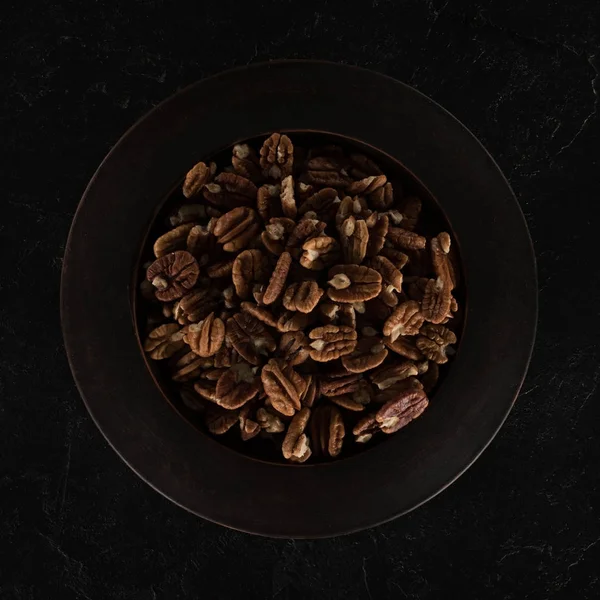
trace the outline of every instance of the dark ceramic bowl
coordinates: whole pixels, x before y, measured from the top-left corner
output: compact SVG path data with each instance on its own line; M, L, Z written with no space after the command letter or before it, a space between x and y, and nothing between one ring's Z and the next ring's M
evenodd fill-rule
M101 165L84 194L71 229L63 269L61 310L64 336L71 367L84 401L100 430L126 463L142 478L174 502L203 517L237 529L270 536L323 537L354 531L378 524L413 509L449 485L477 458L502 425L522 384L533 344L537 312L536 273L531 241L521 211L508 184L491 157L463 125L431 100L395 80L366 70L327 63L298 61L264 64L231 71L193 85L157 107L122 138ZM141 253L156 217L191 165L239 141L281 131L320 132L366 149L415 184L442 221L447 219L459 248L468 295L459 351L425 414L408 427L364 452L332 463L301 466L276 464L242 454L201 433L174 402L166 384L149 369L140 347L135 295Z

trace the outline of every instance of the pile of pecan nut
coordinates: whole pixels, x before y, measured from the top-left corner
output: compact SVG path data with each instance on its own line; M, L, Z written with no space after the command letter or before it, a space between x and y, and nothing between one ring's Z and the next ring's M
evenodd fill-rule
M374 435L394 433L422 414L439 376L439 365L446 363L457 340L451 321L459 307L453 295L459 274L448 232L429 238L419 234L421 203L416 196L404 196L369 157L330 145L309 150L294 147L288 136L274 132L258 151L247 144L234 145L231 163L218 174L216 164L197 163L184 178L182 203L169 218L169 229L154 242L154 261L148 264L141 291L151 306L145 350L151 358L165 362L186 406L202 413L207 429L215 435L236 431L244 441L260 436L273 438L287 461L303 462L312 456L326 459L340 455L344 445L368 442Z

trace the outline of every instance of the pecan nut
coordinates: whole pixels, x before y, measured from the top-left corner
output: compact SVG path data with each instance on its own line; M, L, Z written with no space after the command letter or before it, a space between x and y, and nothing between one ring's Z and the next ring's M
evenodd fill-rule
M263 304L268 305L273 304L278 298L284 289L286 281L292 261L291 255L287 252L284 252L280 255L263 296L262 301Z
M345 426L339 409L335 406L329 405L325 405L315 409L311 425L311 435L316 453L322 456L336 457L341 453L345 432Z
M330 269L328 274L330 278L329 282L330 287L327 291L328 297L335 302L352 303L369 300L377 296L381 290L382 278L378 272L370 268L363 265L339 265Z
M171 357L185 346L184 334L180 327L176 324L165 324L157 327L150 332L144 344L144 349L153 360L160 360Z
M387 238L397 249L418 250L423 250L426 246L426 238L406 229L398 227L390 227L387 234Z
M268 433L280 433L284 431L285 427L281 419L274 413L264 408L259 408L256 414L256 418L258 423L263 430Z
M293 416L296 411L300 410L301 406L300 398L306 388L306 383L303 378L290 367L286 367L284 363L276 359L272 359L262 368L261 377L264 390L274 408L280 413L286 416Z
M327 325L312 330L309 334L309 338L313 340L310 344L310 357L317 362L327 362L338 358L352 352L356 346L357 342L357 335L355 330L346 326Z
M283 299L283 304L286 309L292 311L298 311L304 313L310 313L316 307L324 292L315 281L303 281L305 282L291 284L286 290Z
M342 357L342 364L350 373L362 373L377 367L387 358L388 352L381 340L374 337L365 337L360 340L353 352Z
M276 344L272 336L266 329L263 323L247 313L237 313L226 321L226 334L227 340L240 356L253 365L261 365L261 356L266 356L271 352L275 352Z
M234 260L231 273L236 292L239 298L246 299L250 294L253 283L265 281L268 273L268 262L264 254L259 250L244 250Z
M159 237L154 244L153 249L155 257L159 258L177 250L187 250L187 241L189 233L194 226L194 223L187 223L178 226Z
M203 191L205 200L218 208L222 208L228 210L241 206L252 206L255 202L257 195L257 189L254 183L248 179L235 173L228 173L224 172L217 176L213 182L206 185Z
M424 321L424 318L421 312L419 302L411 301L404 302L397 307L389 318L385 322L383 328L383 335L389 337L392 343L401 335L412 336L418 333Z
M340 241L345 263L359 265L366 256L369 237L369 232L367 224L364 220L356 220L354 216L349 216L342 224L340 228Z
M376 419L379 424L382 431L387 434L394 433L422 414L428 404L428 400L424 391L416 389L414 390L409 390L399 393L396 398L385 403L378 411L376 415Z
M233 209L222 216L217 220L214 230L214 234L217 238L217 242L222 245L225 252L235 252L246 247L259 231L256 212L248 207L241 206Z
M153 262L147 269L146 277L156 289L155 294L158 300L168 302L180 298L195 285L199 274L199 266L196 260L191 254L186 251L176 251L159 258Z
M216 401L219 405L228 410L240 408L257 395L259 389L258 380L254 373L252 368L246 362L241 362L234 365L228 369L221 375L216 384Z
M369 376L371 380L380 390L388 388L396 383L408 378L417 376L419 374L416 365L410 361L405 361L398 364L380 367Z
M234 411L226 410L219 406L213 405L209 405L205 413L205 424L210 433L214 435L222 435L231 429L235 425L238 423L238 412Z
M429 279L424 289L421 307L421 311L425 319L430 322L436 324L442 323L450 313L452 301L451 289L447 281L440 279Z
M427 323L421 328L419 337L417 337L416 344L421 353L430 360L438 364L445 364L448 360L448 353L453 351L452 347L457 341L456 335L450 330L442 325Z
M291 174L293 165L293 145L289 137L284 134L274 133L266 140L260 150L260 164L263 170L264 176L273 179L280 179Z
M288 427L288 429L282 445L282 452L285 458L297 462L304 462L310 457L312 453L309 440L304 432L308 423L310 416L310 409L306 407L302 407L294 416Z
M186 175L183 187L183 194L187 199L197 196L205 185L210 181L216 170L216 163L211 163L209 167L203 162L198 162Z
M219 351L225 340L225 326L223 322L220 318L216 318L213 311L200 323L190 325L187 330L184 339L194 353L201 357L209 357L214 355Z
M312 270L322 270L336 261L339 254L339 243L333 238L328 236L322 235L308 240L302 245L303 254L300 258L300 264L307 269Z
M307 360L309 356L308 341L305 335L300 331L294 332L286 332L281 336L279 344L279 354L284 361L291 366L295 366L303 363Z

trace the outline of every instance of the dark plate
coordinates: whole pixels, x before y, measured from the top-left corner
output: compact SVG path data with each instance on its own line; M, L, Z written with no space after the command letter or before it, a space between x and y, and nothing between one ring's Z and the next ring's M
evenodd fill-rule
M450 484L476 459L498 431L513 404L526 371L534 339L537 312L536 271L531 241L521 212L510 187L492 158L463 125L427 97L392 79L363 69L326 63L298 61L263 64L231 71L195 84L158 106L120 140L96 172L79 206L68 241L63 270L61 310L65 342L74 377L90 413L110 444L137 474L172 501L205 518L241 530L270 536L321 537L359 530L393 518L420 505ZM141 353L136 330L133 300L140 251L156 213L192 163L240 140L277 130L306 130L328 132L359 140L393 157L424 182L447 216L459 244L468 294L467 311L458 354L426 413L409 427L367 451L337 462L297 467L264 462L240 454L203 435L166 402Z

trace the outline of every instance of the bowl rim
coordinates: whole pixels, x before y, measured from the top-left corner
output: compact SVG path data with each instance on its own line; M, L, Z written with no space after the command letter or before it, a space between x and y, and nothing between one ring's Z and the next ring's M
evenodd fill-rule
M390 77L361 68L322 61L297 60L262 63L236 68L192 84L161 103L126 132L103 160L87 187L75 214L66 247L61 282L61 320L67 355L78 389L94 421L109 443L134 472L158 491L177 504L212 521L243 531L276 537L325 537L355 531L388 521L417 507L436 495L458 478L487 447L508 416L524 379L531 356L537 320L537 278L533 247L523 214L506 179L493 159L467 128L443 108L416 90ZM214 107L216 98L241 87L245 93L258 95L254 102L259 113L264 92L270 98L283 96L292 102L309 98L334 120L333 86L341 83L366 91L367 100L380 102L378 108L388 117L410 129L410 111L423 112L440 126L439 135L459 138L462 147L449 163L462 165L471 161L480 167L499 187L489 189L501 209L491 207L495 219L512 224L513 243L504 249L496 232L490 232L490 240L483 240L484 247L508 252L504 259L512 265L515 282L497 275L488 282L504 301L509 303L520 327L508 327L518 343L513 354L501 356L507 378L502 395L491 389L489 394L499 398L485 424L485 435L478 434L476 443L460 448L460 468L451 468L452 474L425 483L426 490L394 509L394 501L402 493L395 481L389 484L384 509L365 492L371 511L365 518L357 519L351 510L335 508L344 514L332 522L332 511L319 514L315 522L309 521L311 511L297 505L302 515L272 526L272 515L261 508L254 492L248 505L232 502L230 495L241 488L226 477L207 488L194 479L193 469L171 463L176 454L163 461L148 459L151 452L165 451L167 440L156 439L155 428L160 428L160 419L170 420L159 408L143 422L143 431L136 430L137 421L115 400L130 369L139 372L139 363L123 349L123 356L97 358L98 352L115 346L119 325L126 329L134 314L120 309L113 332L98 333L100 325L89 323L88 306L101 306L91 292L98 291L95 273L86 274L86 261L99 266L105 276L110 272L94 243L103 250L106 236L94 228L95 221L102 221L100 198L106 199L106 186L119 186L120 193L138 193L136 187L128 183L121 162L125 156L136 173L135 182L145 175L151 177L150 167L166 155L159 148L142 149L140 159L135 154L139 141L158 134L160 124L179 130L193 120L196 100ZM390 150L395 142L386 137L385 148L371 142L385 137L381 122L376 136L369 131L378 125L368 122L361 116L352 133L336 132L375 146L399 162L431 191L431 195L443 206L444 202L419 171L425 163L417 150L403 149L408 161ZM285 109L277 109L273 117L260 113L269 122L265 130L296 129L285 124L305 120L296 104L294 117L286 122ZM384 460L397 459L399 446L390 439L383 444L390 449L384 453L375 448L363 454ZM107 305L122 305L123 288L101 290ZM284 516L285 501L295 502L284 492L271 507L279 518ZM302 471L317 472L353 461L344 460L316 465ZM284 89L256 90L256 79L268 83L274 80ZM478 191L491 185L475 171L471 182ZM498 302L487 303L487 308L506 318L507 309ZM348 480L352 474L346 469L337 469L333 484ZM240 466L240 461L230 461L218 453L212 461L222 463L222 467ZM404 462L392 465L398 469L422 459L420 455L403 456ZM226 97L227 110L244 113L234 98ZM109 370L118 357L126 360L118 375ZM188 445L193 442L180 423L176 428ZM202 457L204 473L216 474L206 463L209 457ZM379 479L390 467L378 464L376 469ZM508 273L494 255L489 257L492 264ZM506 333L499 332L504 353L507 347ZM214 495L229 505L224 510L217 506ZM424 481L410 471L410 481L420 484ZM132 216L124 206L126 215L117 219L120 224ZM282 465L273 465L268 476L272 477ZM309 484L331 485L321 478ZM500 287L500 282L508 286L512 297ZM457 223L448 214L448 219L453 229ZM454 183L451 173L445 173L446 180ZM139 381L141 388L148 392L147 383ZM477 301L484 307L483 297L479 293ZM258 514L239 514L252 509ZM451 210L466 210L457 204ZM279 118L280 127L270 125ZM356 134L365 131L368 139ZM183 105L188 112L178 114ZM486 342L495 337L488 332ZM289 483L290 478L276 473ZM465 329L470 320L466 314ZM416 171L411 162L420 166Z

